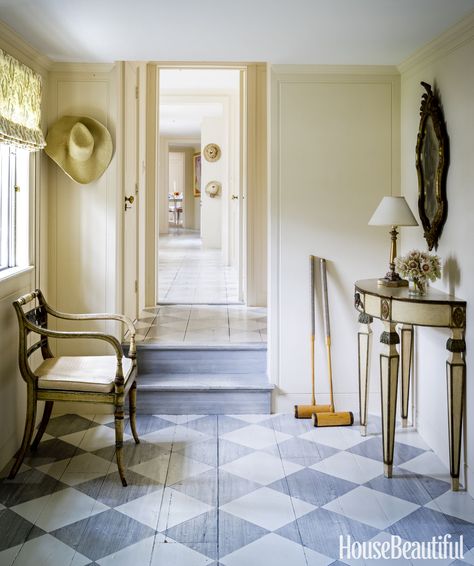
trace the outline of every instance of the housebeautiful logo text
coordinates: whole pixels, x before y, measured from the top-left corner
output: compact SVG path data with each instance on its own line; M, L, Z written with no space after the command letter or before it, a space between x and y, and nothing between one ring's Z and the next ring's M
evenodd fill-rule
M460 535L458 540L454 540L451 534L446 534L443 536L434 536L430 541L406 541L396 535L392 535L389 540L380 541L372 540L361 542L352 539L350 535L340 535L339 540L339 558L357 560L361 559L368 560L378 560L382 559L393 560L401 559L410 560L463 560L464 556L463 547L463 535Z

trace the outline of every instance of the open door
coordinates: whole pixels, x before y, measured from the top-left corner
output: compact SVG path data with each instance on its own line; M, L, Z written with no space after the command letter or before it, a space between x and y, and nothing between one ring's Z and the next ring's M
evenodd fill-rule
M137 65L125 61L124 68L124 129L123 133L124 145L123 151L124 169L124 199L123 203L124 217L124 278L123 301L124 314L134 320L138 319L138 214L138 187L139 131L139 118L138 91L139 69Z

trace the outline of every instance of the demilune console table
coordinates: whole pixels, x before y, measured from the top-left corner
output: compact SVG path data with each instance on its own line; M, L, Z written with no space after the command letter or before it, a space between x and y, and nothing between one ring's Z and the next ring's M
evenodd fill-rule
M359 372L359 398L361 433L365 437L367 422L368 388L370 347L372 334L371 327L374 318L380 319L383 323L384 328L380 338L383 347L380 357L380 365L384 474L387 478L392 476L399 363L401 355L401 408L402 426L407 426L409 403L410 378L413 352L413 326L443 327L451 329L451 336L447 341L446 347L449 353L447 364L448 414L450 465L453 492L459 490L459 477L461 441L466 372L464 356L465 352L466 302L440 291L429 288L426 295L417 297L409 296L407 287L385 287L377 284L377 279L360 280L355 283L355 308L360 312L359 317L360 328L358 334ZM396 328L396 324L401 324L400 332L401 340ZM401 342L400 356L396 346Z

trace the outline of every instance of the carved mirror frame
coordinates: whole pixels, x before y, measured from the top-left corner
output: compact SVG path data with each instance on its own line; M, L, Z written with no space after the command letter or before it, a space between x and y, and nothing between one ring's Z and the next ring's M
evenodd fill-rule
M418 210L424 230L424 236L427 242L429 250L437 249L439 240L447 215L446 178L449 159L449 149L447 132L439 100L429 84L421 82L426 91L422 96L420 111L420 122L416 148L416 167L418 175L419 196L418 201Z

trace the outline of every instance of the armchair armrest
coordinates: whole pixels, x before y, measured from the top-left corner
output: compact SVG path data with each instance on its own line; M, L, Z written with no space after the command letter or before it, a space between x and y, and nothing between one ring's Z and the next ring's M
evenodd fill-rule
M134 324L130 318L120 314L110 313L99 313L79 314L59 312L54 309L47 304L45 304L46 311L51 315L57 318L68 320L115 320L121 322L127 326L130 337L129 358L136 358L136 343L135 339L136 331Z
M66 339L96 339L108 342L114 348L117 358L121 362L124 355L121 344L120 343L115 336L106 334L99 332L64 331L60 331L52 330L38 326L28 321L24 323L28 329L38 334L53 338Z

